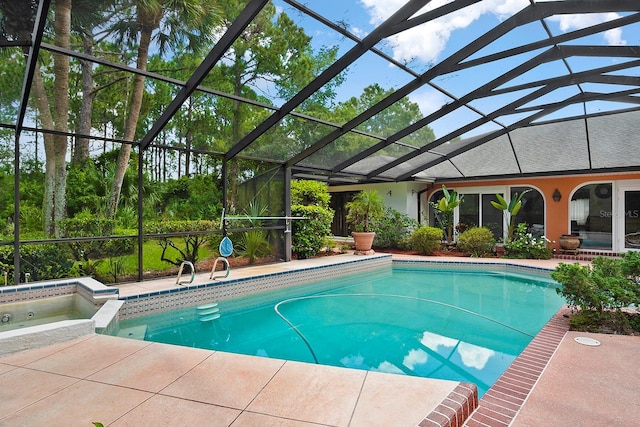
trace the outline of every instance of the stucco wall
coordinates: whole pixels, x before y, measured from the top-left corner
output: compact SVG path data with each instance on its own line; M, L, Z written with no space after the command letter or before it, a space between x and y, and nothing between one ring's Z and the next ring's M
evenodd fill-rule
M424 185L416 182L400 182L398 183L364 184L360 185L355 185L335 186L329 187L329 192L341 192L350 191L369 190L374 189L378 191L382 197L385 205L390 207L399 212L406 213L409 217L418 220L418 201L417 194L419 190L424 188Z
M564 176L533 178L523 178L503 180L492 180L468 182L446 182L446 188L453 189L494 186L533 186L542 192L545 202L546 218L546 236L551 240L556 241L555 247L560 248L557 242L560 235L570 233L569 204L572 194L577 188L589 183L608 182L626 180L640 179L640 172L626 173L591 175ZM441 185L437 184L426 193L427 199L435 191L441 189ZM554 201L552 195L557 188L562 197L558 202Z

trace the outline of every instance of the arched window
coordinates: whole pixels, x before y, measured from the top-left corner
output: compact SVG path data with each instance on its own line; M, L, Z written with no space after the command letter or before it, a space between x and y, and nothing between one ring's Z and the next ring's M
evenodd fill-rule
M570 206L571 233L579 235L582 239L581 248L588 249L612 249L612 222L613 218L612 209L612 183L600 183L598 184L587 184L577 189L572 196Z

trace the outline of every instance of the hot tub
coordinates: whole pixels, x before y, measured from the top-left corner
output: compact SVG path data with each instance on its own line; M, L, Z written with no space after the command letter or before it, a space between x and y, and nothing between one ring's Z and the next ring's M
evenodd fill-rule
M119 310L124 301L118 301L118 289L108 287L91 278L73 278L12 286L0 287L0 356L3 355L64 341L93 333L101 333L110 328L117 318Z
M61 321L63 320L86 319L90 319L98 310L99 306L96 306L82 296L77 294L64 295L5 304L0 305L0 332Z

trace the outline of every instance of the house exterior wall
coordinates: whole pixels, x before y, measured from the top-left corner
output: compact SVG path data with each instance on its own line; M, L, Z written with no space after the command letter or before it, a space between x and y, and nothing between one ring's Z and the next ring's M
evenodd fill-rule
M545 202L545 236L556 243L552 246L559 250L558 240L561 235L570 233L570 202L572 194L580 187L587 184L613 182L614 186L613 197L617 195L615 188L617 182L631 182L636 179L640 188L640 172L633 173L600 174L586 175L518 178L498 180L446 182L447 189L454 189L458 191L480 187L494 187L530 186L538 189L543 195ZM424 205L432 194L442 188L442 184L436 184L425 193ZM553 200L553 194L557 188L562 198L557 202ZM614 201L614 210L616 203Z
M385 205L392 208L397 211L407 214L409 217L417 220L419 215L418 200L418 191L424 189L424 183L408 182L400 182L396 183L367 184L355 185L333 186L329 187L329 193L349 192L376 189L382 197Z

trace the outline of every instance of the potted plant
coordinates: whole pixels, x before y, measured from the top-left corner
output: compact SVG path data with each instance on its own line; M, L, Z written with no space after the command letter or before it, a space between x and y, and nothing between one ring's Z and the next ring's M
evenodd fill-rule
M367 191L363 190L356 194L352 200L345 205L347 212L346 220L352 230L352 234L355 244L355 248L357 252L367 252L371 250L372 244L375 237L375 232L370 229L371 222L384 216L384 205L382 197L376 190L371 190Z

